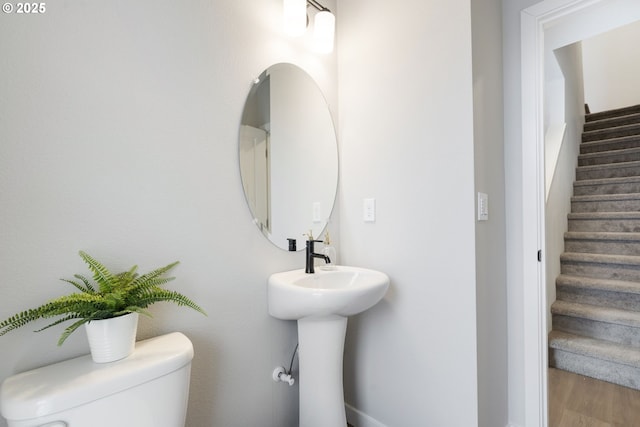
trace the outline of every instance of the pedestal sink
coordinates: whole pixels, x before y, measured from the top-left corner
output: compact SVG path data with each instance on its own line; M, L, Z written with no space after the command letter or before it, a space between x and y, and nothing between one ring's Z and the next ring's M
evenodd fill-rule
M315 274L306 274L303 269L277 273L270 276L268 282L268 304L270 316L285 320L297 320L298 328L300 378L299 382L300 406L300 427L346 427L343 387L343 360L344 342L348 317L365 311L380 301L389 287L389 277L385 274L374 270L344 266L336 266L329 270L317 269Z

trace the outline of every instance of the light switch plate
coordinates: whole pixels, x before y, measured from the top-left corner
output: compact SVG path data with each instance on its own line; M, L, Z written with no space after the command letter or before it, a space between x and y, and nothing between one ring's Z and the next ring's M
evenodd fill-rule
M313 205L313 222L316 223L320 223L321 221L321 206L320 202L314 202Z
M487 221L489 218L488 195L484 193L478 192L477 213L477 217L478 221Z
M366 222L375 222L375 198L367 198L363 199L363 220Z

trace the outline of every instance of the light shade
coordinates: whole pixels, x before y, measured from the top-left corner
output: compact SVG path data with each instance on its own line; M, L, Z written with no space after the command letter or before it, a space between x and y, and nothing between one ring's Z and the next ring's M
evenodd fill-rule
M335 16L329 11L325 10L317 13L314 20L314 34L313 34L315 49L320 53L332 53L334 45L335 23Z
M283 21L285 33L290 36L300 36L306 31L307 17L306 13L307 1L305 0L283 0Z

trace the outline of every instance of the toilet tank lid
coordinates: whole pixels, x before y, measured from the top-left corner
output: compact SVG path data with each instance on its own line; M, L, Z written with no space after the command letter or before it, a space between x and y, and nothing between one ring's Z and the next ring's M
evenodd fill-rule
M0 413L9 420L21 420L39 417L58 412L87 403L144 383L175 371L191 363L194 354L191 341L181 333L176 332L137 342L134 353L128 357L119 361L101 364L94 363L89 355L79 357L18 374L6 379L0 389Z

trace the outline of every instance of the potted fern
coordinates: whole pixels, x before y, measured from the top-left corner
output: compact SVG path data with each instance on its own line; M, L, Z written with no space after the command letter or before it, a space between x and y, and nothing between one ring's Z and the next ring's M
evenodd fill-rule
M0 336L38 319L58 318L46 326L36 331L38 332L68 321L74 321L63 332L57 344L62 345L67 338L83 324L86 328L93 360L98 363L110 362L126 357L134 350L138 314L150 315L146 308L156 302L167 301L191 308L203 314L204 310L191 300L178 292L165 289L162 286L175 278L164 275L179 263L175 262L142 275L137 274L137 265L127 271L115 274L111 272L101 263L81 250L79 254L93 274L93 282L79 274L74 275L75 279L60 279L76 287L79 292L53 299L36 308L23 311L0 322ZM107 341L116 338L122 341Z

